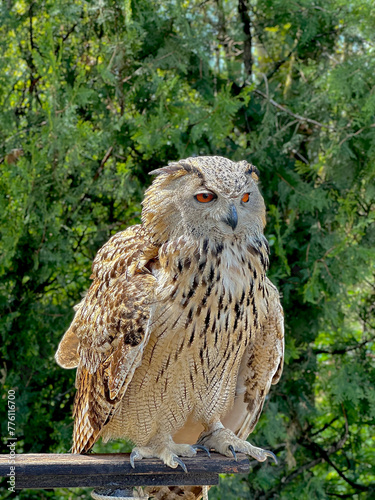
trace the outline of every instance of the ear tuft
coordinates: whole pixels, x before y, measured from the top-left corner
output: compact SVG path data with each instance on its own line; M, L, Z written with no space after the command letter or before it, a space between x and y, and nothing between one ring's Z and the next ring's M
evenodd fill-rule
M169 165L158 169L152 170L154 171L149 172L149 175L171 174L172 174L183 169L179 164L171 164Z
M245 173L251 175L252 179L257 182L258 182L259 178L259 170L254 165L250 164L248 164L248 168Z
M193 171L194 167L192 167L189 163L182 161L181 161L177 163L174 162L164 167L149 172L149 175L171 174L178 173L176 172L185 173L189 173Z

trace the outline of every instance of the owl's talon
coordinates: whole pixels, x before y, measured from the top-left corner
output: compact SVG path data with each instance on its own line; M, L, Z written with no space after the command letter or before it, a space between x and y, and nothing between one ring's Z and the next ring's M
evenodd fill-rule
M135 468L135 460L140 460L143 458L159 458L165 465L174 469L180 466L186 474L188 471L186 465L179 457L181 456L192 457L196 455L197 451L194 447L188 444L177 444L170 440L169 442L157 445L155 442L151 443L147 446L134 447L130 455L130 464L133 469ZM199 448L207 452L206 447L199 446Z
M137 460L142 459L142 455L138 453L139 452L135 449L134 448L130 455L130 464L133 469L135 469L135 462L133 461Z
M200 450L203 451L207 454L210 459L211 457L210 452L208 448L202 445L195 444L191 446L196 450Z
M237 462L237 456L233 446L231 445L229 445L228 448L229 450L233 455L234 460Z
M268 450L264 450L264 454L269 457L273 459L274 462L277 466L278 462L276 455L272 452Z
M268 457L272 458L277 465L277 458L273 452L256 447L250 443L237 437L230 429L226 429L220 424L216 423L212 427L202 434L198 441L208 447L226 456L230 456L229 451L233 456L234 460L238 461L236 453L244 453L256 459L257 461L262 462L266 461Z
M177 464L181 466L181 467L184 471L186 473L188 472L187 468L183 461L177 456L173 456L173 461L176 462L177 462Z

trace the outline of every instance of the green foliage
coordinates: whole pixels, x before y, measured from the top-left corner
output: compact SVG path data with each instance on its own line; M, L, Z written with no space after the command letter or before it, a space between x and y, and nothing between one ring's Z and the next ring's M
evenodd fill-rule
M68 452L72 433L71 409L74 393L74 372L60 369L52 359L58 343L72 318L73 308L89 285L90 265L98 249L112 234L139 221L142 193L149 183L148 172L173 160L194 155L223 155L235 160L247 159L259 167L268 213L267 235L271 246L271 278L282 292L286 323L286 365L281 381L272 391L251 441L278 452L279 465L255 464L249 477L225 476L209 495L213 499L284 499L373 498L375 486L375 361L374 281L375 209L375 75L374 50L375 14L372 0L300 0L294 3L283 0L135 1L22 1L0 3L0 313L3 446L7 436L5 405L7 390L15 388L17 401L17 452ZM44 498L88 497L87 491L43 492ZM246 34L246 17L238 15L238 6L246 6L251 35ZM40 492L21 492L17 498L40 498ZM120 442L106 448L99 443L96 449L126 450ZM252 65L245 62L251 47Z

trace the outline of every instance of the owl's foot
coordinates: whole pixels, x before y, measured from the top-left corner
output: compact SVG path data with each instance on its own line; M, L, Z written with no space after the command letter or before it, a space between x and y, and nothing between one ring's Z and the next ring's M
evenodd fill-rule
M237 437L232 431L221 426L216 425L212 430L212 428L206 432L202 433L198 440L198 444L206 446L208 448L213 449L223 455L229 457L233 457L237 461L236 452L244 453L254 458L260 462L264 462L269 457L273 459L277 465L277 458L273 452L259 448L252 445L248 442Z
M186 444L177 444L170 440L167 444L157 446L155 445L139 447L135 447L131 453L130 458L130 463L133 468L135 468L135 460L140 460L143 458L160 458L164 464L172 468L177 468L179 465L186 473L187 471L186 464L178 457L191 457L195 456L198 450L204 451L210 456L209 450L206 447L199 444L193 446Z

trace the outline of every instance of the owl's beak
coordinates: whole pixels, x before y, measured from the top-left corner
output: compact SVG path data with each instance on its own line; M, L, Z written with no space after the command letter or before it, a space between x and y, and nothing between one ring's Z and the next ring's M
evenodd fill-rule
M229 212L227 215L223 220L223 222L224 222L230 226L233 230L236 228L238 221L238 216L237 211L234 204L232 204L231 203Z

